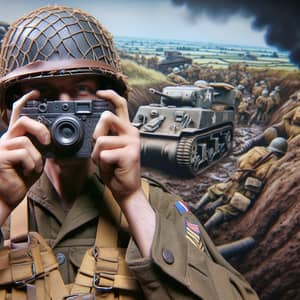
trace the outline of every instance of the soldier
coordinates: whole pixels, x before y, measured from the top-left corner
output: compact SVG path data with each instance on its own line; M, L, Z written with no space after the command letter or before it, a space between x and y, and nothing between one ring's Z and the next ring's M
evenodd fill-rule
M2 271L0 275L1 299L167 299L257 299L256 294L242 277L218 253L201 225L188 209L182 200L164 191L155 183L140 182L140 143L138 130L131 125L128 115L126 98L127 86L120 71L119 59L110 34L96 19L81 10L58 6L46 6L32 12L13 23L4 40L1 55L1 110L9 124L6 132L0 140L0 223L10 216L10 232L11 244L0 250ZM70 116L65 113L73 103L81 117L79 123L89 120L89 109L99 98L114 106L114 112L107 111L103 112L94 129L92 136L94 146L89 157L78 158L67 154L64 146L50 157L44 155L44 149L56 149L53 140L61 136L67 146L73 131ZM31 100L36 100L27 104L46 112L50 101L63 101L62 111L53 124L62 118L65 122L60 131L53 135L54 125L50 125L46 117L40 118L41 122L27 116L19 116L25 104Z
M180 69L178 67L174 67L171 73L167 75L167 78L171 81L177 84L188 84L188 81L183 77L178 73L180 73Z
M268 147L255 147L241 157L238 162L238 167L231 177L229 181L216 184L208 188L208 192L202 197L196 206L198 210L202 208L209 202L213 202L212 206L208 211L214 211L213 215L205 222L205 228L208 230L222 223L238 216L246 212L256 199L262 190L268 178L271 168L278 159L284 155L287 149L287 141L283 138L279 137L272 140Z
M255 82L255 85L253 87L251 92L254 99L256 99L261 95L263 88L264 87L260 86L259 82Z
M234 93L235 103L236 107L238 107L243 98L243 96L244 86L240 84L234 89Z
M263 118L262 118L264 122L265 123L267 124L269 122L276 107L275 97L275 93L272 91L266 99L265 102L265 109L263 114Z
M277 85L272 92L274 92L274 96L275 106L278 107L279 107L279 106L281 102L280 90L280 86Z
M245 153L250 149L255 146L263 146L268 144L272 140L277 137L284 137L289 141L295 137L300 134L300 106L297 106L289 112L285 114L280 122L275 124L268 128L260 135L248 142L239 150L233 154L238 155Z
M239 105L238 107L237 114L237 122L243 124L241 123L247 124L248 121L250 116L249 107L249 99L245 98L243 98L243 99Z
M255 101L255 105L256 109L254 113L251 117L249 121L249 125L250 125L255 122L262 122L263 120L264 113L266 108L268 94L268 90L266 89L265 88L262 92L261 96L258 97Z

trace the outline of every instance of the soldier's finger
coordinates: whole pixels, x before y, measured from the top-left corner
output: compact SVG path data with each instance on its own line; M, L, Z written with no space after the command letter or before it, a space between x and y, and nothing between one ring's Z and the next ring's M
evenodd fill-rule
M46 145L50 144L51 140L50 132L49 131L45 125L37 121L25 116L23 116L19 118L12 124L11 124L8 130L3 136L3 138L7 139L14 138L19 136L23 136L29 134L35 137L41 143L45 145Z
M17 149L10 151L6 151L5 161L6 162L1 164L0 168L3 169L14 168L18 166L20 166L22 174L26 177L33 173L38 173L42 172L43 167L42 158L38 164L31 156L27 150L27 149L22 148L24 149Z
M127 134L132 135L130 134L135 134L135 128L129 123L125 122L120 118L112 113L108 111L105 111L101 116L101 117L96 126L94 131L93 138L96 140L98 136L103 136L107 135L111 131L119 135Z
M20 136L22 137L17 137L13 139L11 139L5 142L4 146L6 150L12 151L16 150L23 149L27 152L27 156L34 162L36 171L39 172L43 167L43 163L42 156L41 154L31 142L29 138L24 136Z
M118 136L101 136L99 137L98 137L95 143L94 148L97 151L108 150L125 147L127 144L128 146L128 139L126 138L121 138Z
M13 103L13 108L12 113L10 119L10 124L13 124L18 119L22 109L28 100L31 100L38 99L40 95L40 92L37 90L33 90L22 96L20 99Z
M115 114L119 116L123 121L130 122L129 117L127 103L126 99L117 94L115 91L111 90L98 90L96 93L96 95L100 98L102 98L109 101L114 105L115 109Z

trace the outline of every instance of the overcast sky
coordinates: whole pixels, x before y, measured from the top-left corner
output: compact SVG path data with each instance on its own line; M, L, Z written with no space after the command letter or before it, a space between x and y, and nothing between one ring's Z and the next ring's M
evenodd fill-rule
M114 36L142 37L149 38L156 38L224 43L255 46L266 46L264 39L264 30L258 31L252 29L251 24L252 19L236 15L231 17L226 21L215 20L211 19L206 16L202 16L192 20L186 8L172 5L171 0L68 0L0 0L0 21L11 22L25 14L33 9L49 4L54 4L65 5L83 9L91 13L103 23Z

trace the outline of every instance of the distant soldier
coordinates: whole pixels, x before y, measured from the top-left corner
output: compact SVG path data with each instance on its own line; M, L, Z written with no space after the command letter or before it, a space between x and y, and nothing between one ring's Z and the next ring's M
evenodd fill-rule
M249 119L250 115L249 108L249 99L243 98L238 107L237 112L237 122L242 124L243 123L247 123Z
M240 84L234 88L234 92L235 106L238 107L241 102L243 98L243 96L244 86Z
M252 92L252 97L255 99L259 97L261 95L263 88L264 87L260 86L259 82L255 82L255 84L252 89L251 94Z
M238 162L238 167L231 177L229 181L216 184L209 187L207 193L201 198L199 202L195 205L196 209L203 209L209 202L213 202L209 211L213 211L213 215L206 221L205 226L207 231L223 222L239 216L247 211L260 194L268 178L272 167L278 159L282 157L286 153L288 145L286 139L279 137L272 140L268 147L255 147L241 157Z
M280 91L280 87L278 85L276 86L275 87L273 91L274 91L274 98L276 106L277 107L280 105L281 101Z
M265 109L263 115L263 122L267 124L270 120L272 116L272 115L276 108L275 93L273 90L269 95L266 100L266 104Z
M188 81L178 73L180 73L180 68L176 67L174 67L171 73L167 75L167 78L171 81L177 84L188 84Z
M255 122L259 122L263 121L263 118L267 103L268 94L268 90L266 89L265 88L262 92L262 93L255 101L255 107L256 109L249 121L249 125L250 125Z

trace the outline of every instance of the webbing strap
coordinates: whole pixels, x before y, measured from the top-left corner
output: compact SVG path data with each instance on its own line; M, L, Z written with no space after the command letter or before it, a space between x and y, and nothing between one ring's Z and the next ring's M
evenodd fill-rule
M127 265L125 262L125 249L117 249L118 235L116 224L107 218L107 216L101 215L98 220L97 233L94 248L87 251L84 257L72 288L71 294L79 294L90 293L93 288L97 291L101 292L105 291L109 291L114 288L132 291L136 291L139 289L137 280L131 275ZM127 221L122 213L120 208L109 189L105 187L103 198L109 203L109 207L113 208L114 218L119 220L117 225L124 227L128 227ZM149 183L143 180L142 181L142 187L148 200L149 197ZM109 294L113 296L113 292ZM112 297L111 299L116 299Z
M103 214L101 217L100 215L98 222L96 238L95 242L95 246L99 248L113 248L117 246L118 236L118 234L115 227L114 223L107 220ZM121 214L121 210L119 206L115 200L110 190L109 190L106 186L104 190L104 194L103 198L105 199L109 199L111 206L109 207L113 207L113 210L116 216L120 216L118 218L119 224L120 222Z
M25 291L20 290L16 289L12 289L11 300L27 300L27 296Z
M11 240L15 240L21 237L27 236L29 227L28 222L28 214L27 216L28 211L27 207L28 203L28 200L26 195L24 198L14 210L12 211L10 221L10 238Z
M47 251L42 251L37 247L31 247L31 253L28 257L21 250L14 253L14 258L15 264L11 265L11 272L7 267L10 263L7 254L12 255L12 250L8 250L2 258L0 255L0 270L6 269L9 273L5 279L10 282L24 279L29 277L33 272L33 261L34 263L34 275L43 274L45 275L35 280L33 285L28 286L28 292L17 289L12 289L12 293L8 294L6 290L0 290L0 300L26 300L29 293L32 299L54 300L61 299L66 295L86 294L91 293L93 289L102 292L115 288L134 291L139 289L136 279L130 273L124 259L125 255L124 249L117 249L118 237L118 233L115 224L104 216L99 218L95 243L95 247L87 251L77 275L73 286L70 293L64 284L60 273L57 268L57 263L54 256ZM11 240L17 241L21 238L28 236L28 201L26 196L23 201L15 208L11 215ZM104 193L104 198L108 199L110 209L114 210L114 215L117 219L117 223L123 228L128 226L127 222L121 211L119 206L107 187ZM142 186L147 199L149 192L149 184L142 180ZM105 300L115 299L114 293L106 293ZM39 239L43 246L47 245L43 239ZM39 236L35 233L30 233L37 237ZM6 273L1 271L2 275ZM94 251L98 251L97 255Z
M6 300L6 291L7 290L4 289L0 290L0 300Z

